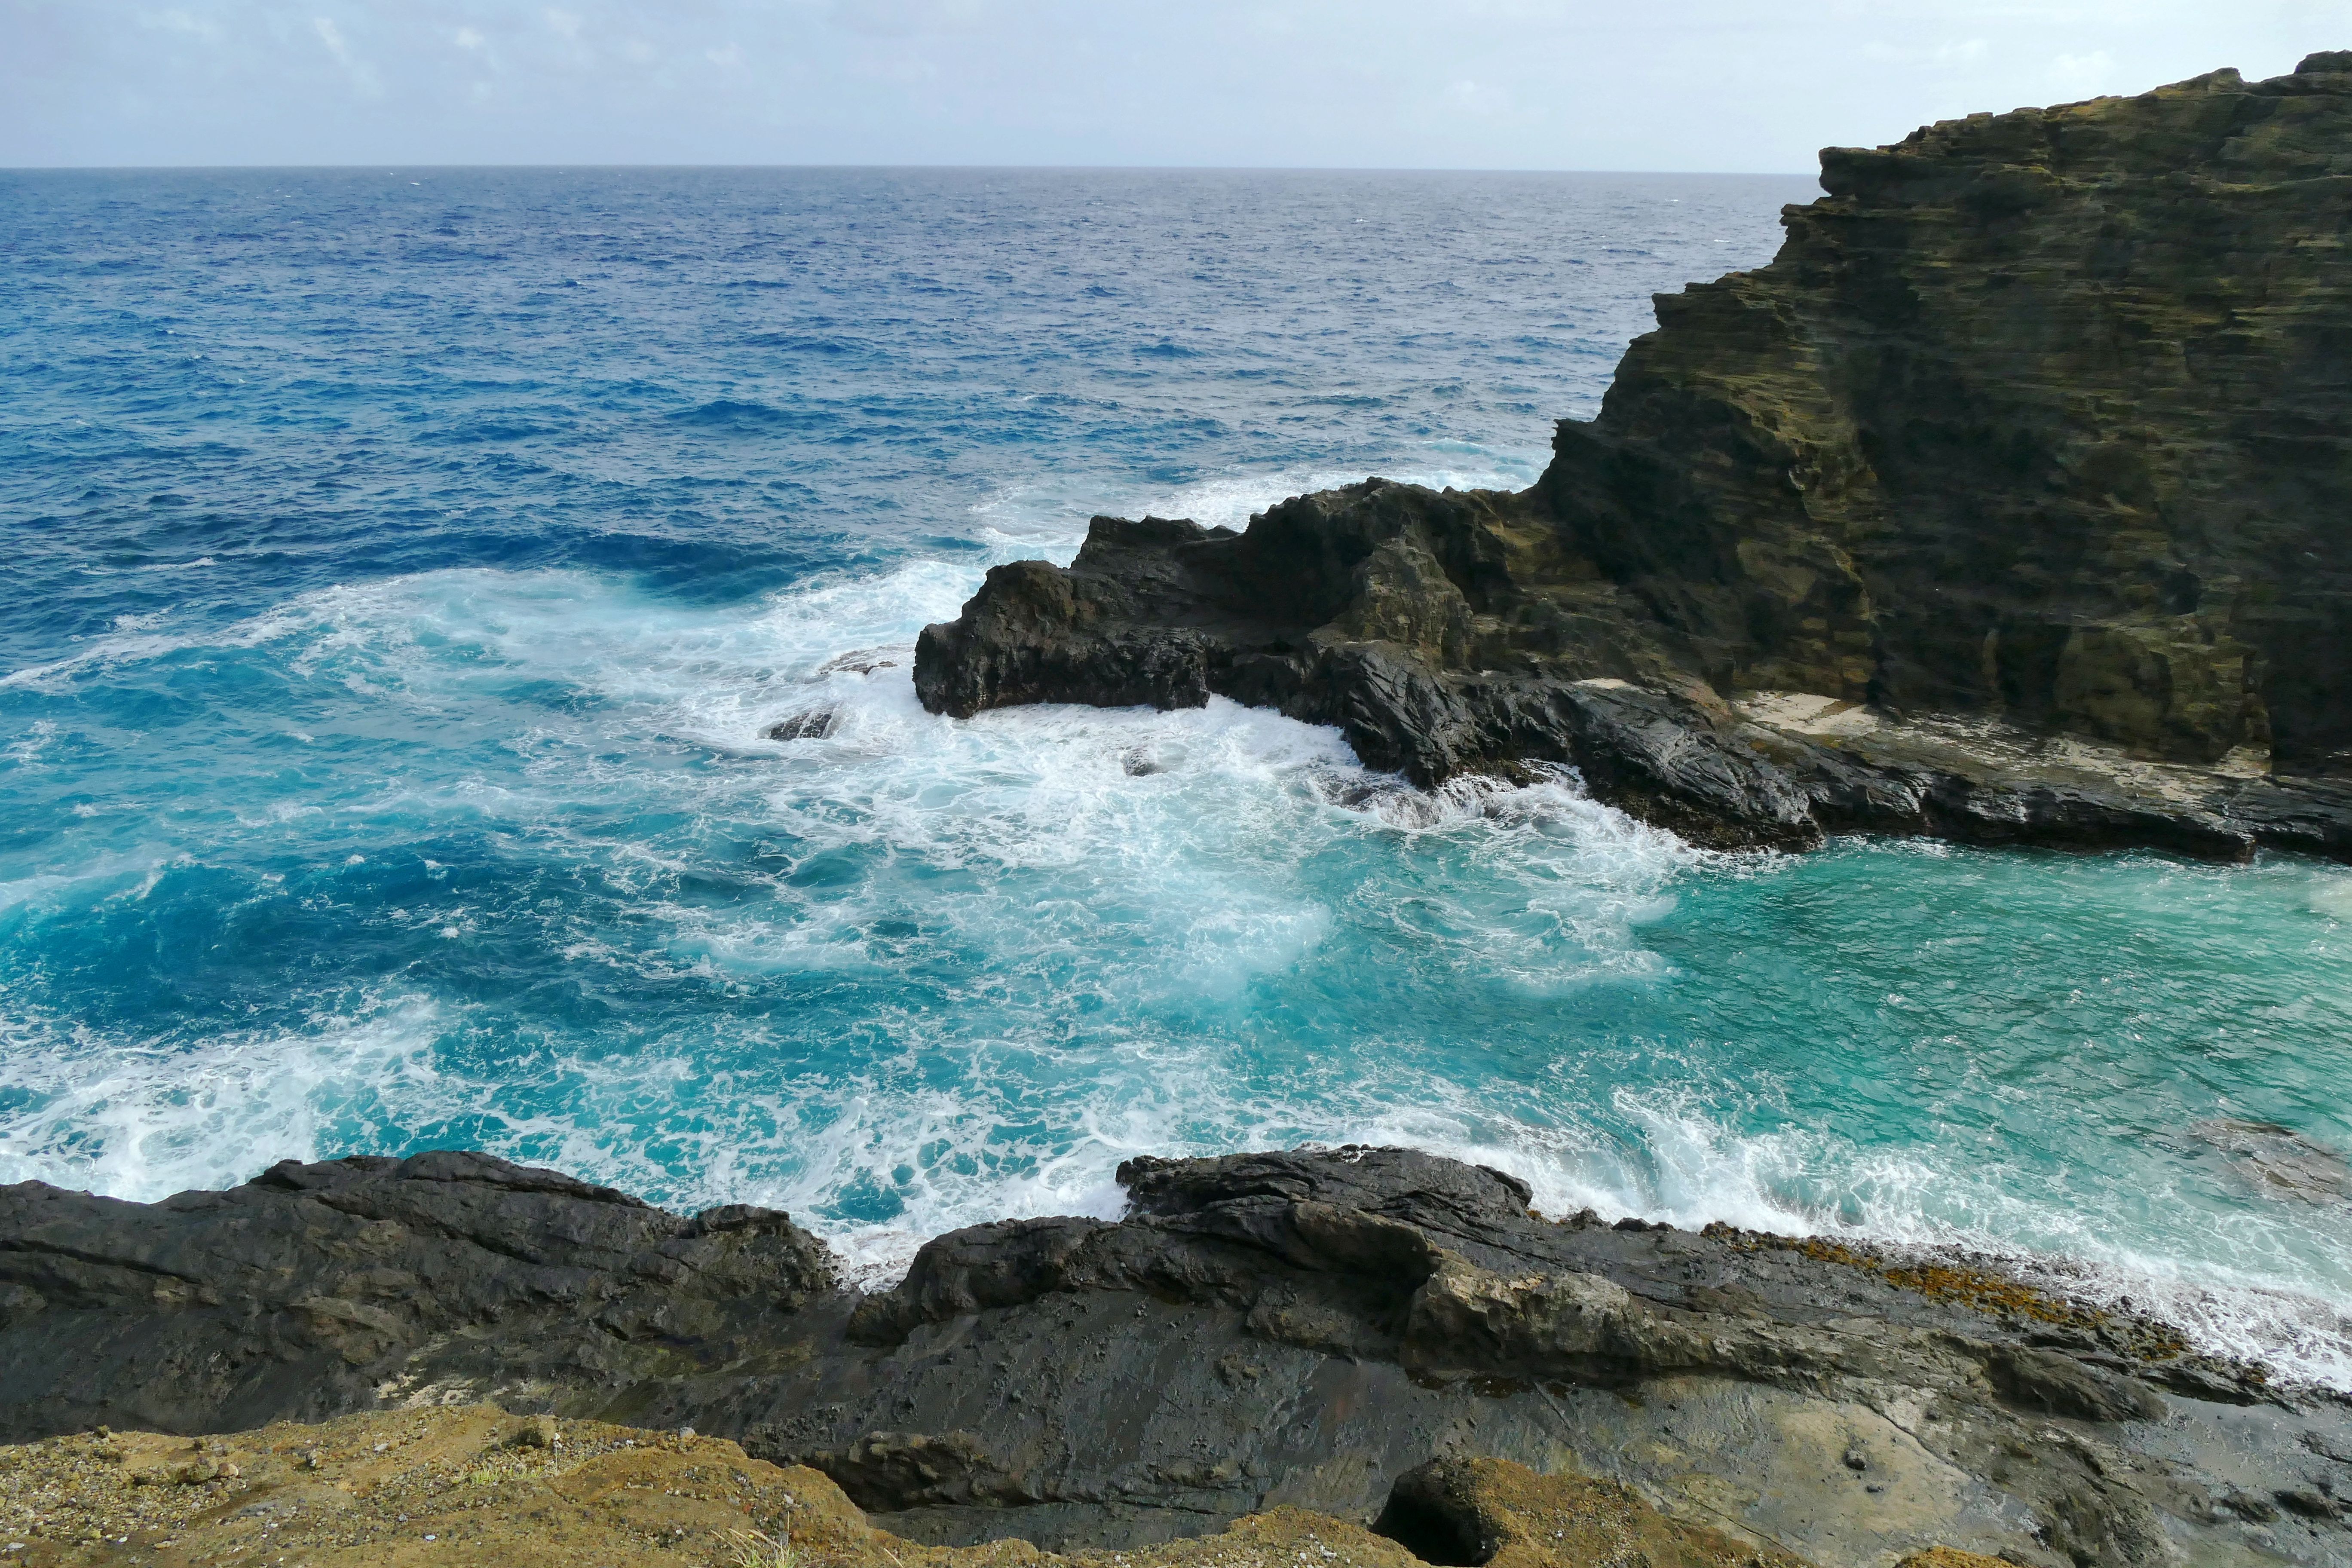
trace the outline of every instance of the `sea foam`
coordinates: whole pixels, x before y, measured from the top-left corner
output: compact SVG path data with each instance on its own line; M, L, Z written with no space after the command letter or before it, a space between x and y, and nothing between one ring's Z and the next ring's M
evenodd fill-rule
M1121 1159L1315 1142L1404 1142L1516 1172L1542 1206L1997 1253L2079 1295L2157 1308L2208 1344L2351 1388L2352 1207L2323 1182L2269 1182L2218 1125L2290 1130L2305 1171L2351 1150L2352 875L2273 857L2244 868L1850 842L1805 858L1706 855L1589 799L1571 770L1422 792L1361 768L1338 734L1220 701L1181 713L1038 707L949 721L914 700L911 645L1002 561L1072 558L1097 511L1235 526L1286 495L1366 476L1517 489L1541 471L1555 415L1591 410L1657 290L1769 258L1798 182L1550 176L791 171L455 174L391 195L349 174L51 175L11 185L11 442L0 452L14 608L0 641L0 1172L143 1198L247 1179L278 1159L469 1146L562 1167L682 1208L739 1200L786 1206L877 1282L940 1230L1010 1215L1118 1213ZM422 217L467 237L467 267L410 246Z

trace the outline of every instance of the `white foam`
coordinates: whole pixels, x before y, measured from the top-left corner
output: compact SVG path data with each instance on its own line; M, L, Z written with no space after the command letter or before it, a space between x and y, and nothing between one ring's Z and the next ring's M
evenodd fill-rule
M1512 942L1525 968L1577 975L1647 959L1611 926L1606 900L1642 906L1687 852L1583 798L1565 774L1524 791L1464 784L1423 803L1364 774L1336 733L1223 701L1179 713L1043 706L954 723L919 710L905 660L864 671L825 668L851 649L901 649L919 624L953 612L971 583L964 568L927 562L779 593L756 613L679 611L583 574L451 571L325 591L204 639L92 649L81 669L161 650L272 648L289 668L434 722L463 722L487 693L551 680L610 704L572 724L532 715L510 774L404 778L363 805L383 816L460 811L530 831L540 842L654 889L697 868L695 855L660 840L581 837L568 813L580 800L662 793L704 818L789 826L801 867L829 854L882 856L962 879L932 891L932 912L996 974L1029 988L1003 1010L1003 1039L929 1038L908 1019L879 1021L909 1062L977 1052L955 1087L923 1091L867 1082L744 1085L705 1127L666 1134L689 1175L632 1147L646 1121L602 1105L694 1060L699 1041L647 1039L625 1072L565 1058L544 1067L578 1098L568 1124L518 1118L496 1085L431 1065L456 1022L429 999L410 998L287 1037L225 1035L188 1056L168 1042L58 1040L28 1079L41 1106L0 1131L15 1166L138 1196L246 1176L271 1158L316 1152L331 1113L380 1079L390 1125L469 1124L503 1151L549 1159L674 1203L751 1199L824 1210L865 1186L890 1194L901 1220L835 1230L862 1268L888 1270L929 1233L1003 1215L1115 1204L1109 1172L1130 1152L1234 1146L1299 1115L1230 1083L1220 1040L1129 1034L1106 1044L1054 1033L1089 964L1123 1009L1231 998L1318 952L1339 917L1300 869L1358 839L1396 838L1414 854L1489 857L1517 889L1487 921L1449 933L1464 952ZM635 912L666 937L649 947L588 936L570 947L573 962L645 974L888 973L896 963L870 928L903 897L891 888L783 888L756 909L699 908L654 894ZM233 831L260 841L318 811L312 801L277 798L237 812ZM816 706L839 711L824 740L772 743L761 735L778 716ZM1033 1079L1069 1085L1030 1137L1005 1138ZM714 772L647 752L664 735L759 764ZM1301 1130L1348 1137L1372 1125L1317 1115ZM120 888L160 861L87 868ZM1040 896L1036 879L1076 870L1091 885ZM1601 951L1570 951L1556 939L1578 919ZM1131 951L1102 940L1107 924L1154 934ZM1576 910L1575 888L1602 890L1594 909ZM55 902L47 881L21 896Z
M0 1037L9 1083L24 1102L0 1118L0 1180L43 1179L148 1201L193 1187L217 1187L242 1182L279 1158L319 1158L325 1127L345 1108L432 1102L428 1047L436 1032L436 1008L429 1000L409 997L357 1018L321 1017L302 1033L257 1036L228 1030L193 1048L176 1040L109 1037L54 1020L16 1020Z
M0 753L17 768L29 768L38 764L42 755L58 736L58 729L54 720L37 720Z
M1541 1208L2001 1251L2085 1294L2155 1306L2215 1349L2261 1355L2291 1373L2352 1387L2342 1308L2300 1288L2297 1258L2253 1236L2234 1271L2122 1241L2110 1215L2066 1214L2018 1174L1937 1148L1865 1152L1774 1112L1766 1084L1738 1127L1705 1057L1650 1063L1643 1086L1588 1091L1576 1061L1498 1066L1463 1058L1462 1043L1397 1037L1298 1052L1286 1022L1247 1017L1254 986L1314 965L1341 942L1556 1004L1669 971L1636 929L1668 913L1688 875L1770 875L1769 863L1721 861L1592 802L1565 770L1519 788L1467 780L1426 795L1361 770L1338 734L1222 700L1179 713L1037 706L955 722L921 711L908 679L913 636L968 597L986 561L964 557L806 583L745 609L688 609L583 572L449 571L328 589L216 631L127 630L7 682L54 690L161 658L256 656L380 722L488 739L510 763L407 773L331 806L342 823L485 822L637 892L630 931L582 931L566 952L587 973L760 985L780 973L874 987L858 1059L817 1068L791 1017L667 1022L617 1059L555 1036L507 1061L472 1063L462 1041L511 1022L425 993L325 999L304 1028L142 1040L20 1016L0 1054L18 1104L0 1118L0 1170L139 1197L246 1179L274 1159L405 1143L428 1127L684 1206L743 1200L790 1208L833 1237L864 1279L889 1279L930 1234L1008 1215L1118 1212L1120 1159L1314 1142L1400 1142L1501 1167L1530 1181ZM185 848L124 846L0 888L0 910L53 912L151 893ZM1099 486L995 498L977 520L992 559L1075 549ZM1100 508L1237 523L1282 495L1355 475L1233 475ZM245 802L205 828L207 863L236 864L326 813L329 802L299 793ZM709 864L702 835L775 837L763 898L708 906L675 891ZM583 805L655 813L672 825L628 837L581 826ZM2332 917L2352 908L2333 871L2289 892ZM835 721L823 739L768 741L777 720L824 709ZM467 939L472 913L438 906L414 918ZM545 708L509 696L544 685L583 700ZM1497 471L1398 476L1484 484L1522 478ZM36 731L11 759L37 763L52 732ZM926 980L923 964L954 952L950 980ZM916 959L891 926L925 924Z
M1696 1096L1672 1089L1618 1089L1615 1101L1644 1132L1638 1150L1596 1159L1591 1148L1569 1151L1566 1160L1528 1148L1493 1150L1483 1158L1530 1181L1548 1213L1591 1207L1605 1220L1633 1215L1695 1229L1715 1220L1783 1235L1825 1236L1922 1252L1966 1254L1997 1260L2053 1292L2100 1307L2144 1311L2179 1327L2201 1351L2263 1363L2288 1379L2352 1389L2352 1301L2312 1293L2306 1263L2264 1240L2300 1228L2293 1211L2215 1215L2230 1233L2207 1247L2180 1236L2181 1253L2160 1256L2128 1239L2134 1229L2121 1215L2066 1205L2036 1194L2034 1182L2000 1164L1927 1144L1907 1152L1859 1149L1826 1131L1787 1124L1769 1133L1738 1133L1696 1109Z
M1166 489L1127 479L1076 474L1006 487L971 508L980 535L999 560L1041 555L1065 564L1083 542L1091 517L1103 514L1137 518L1148 515L1188 519L1210 527L1244 528L1253 516L1290 497L1360 482L1364 471L1315 467L1224 472ZM1435 489L1521 489L1533 482L1549 457L1541 451L1497 450L1454 442L1384 472L1381 477Z
M0 689L62 690L70 678L98 674L115 667L148 662L188 650L257 647L304 631L315 624L315 607L344 591L335 589L304 596L283 607L236 623L226 628L177 632L155 628L162 624L98 637L77 654L41 665L24 668L0 678Z

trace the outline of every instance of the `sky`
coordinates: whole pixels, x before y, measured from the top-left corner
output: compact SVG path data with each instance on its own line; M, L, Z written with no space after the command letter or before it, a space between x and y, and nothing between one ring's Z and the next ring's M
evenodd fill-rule
M2352 47L2351 0L0 0L0 165L794 163L1138 165L1811 172L1821 146L1885 143L1932 119L2142 89L2229 65L2252 77L2283 74L2311 49Z

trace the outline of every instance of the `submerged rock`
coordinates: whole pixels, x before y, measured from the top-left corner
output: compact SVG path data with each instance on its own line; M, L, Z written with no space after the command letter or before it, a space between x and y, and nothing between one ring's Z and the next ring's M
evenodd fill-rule
M2188 1131L2196 1142L2223 1154L2248 1188L2264 1196L2316 1202L2337 1201L2352 1195L2352 1164L2340 1154L2281 1124L2232 1118L2216 1118L2191 1123Z
M840 721L838 709L820 708L792 715L770 725L763 732L766 739L778 742L829 738L836 730Z
M1281 502L1238 533L1179 521L1097 519L1071 569L1028 562L996 568L958 620L929 627L917 646L916 686L927 708L955 715L1035 700L1195 707L1213 692L1342 728L1364 762L1423 784L1540 760L1575 764L1597 795L1707 844L1803 847L1841 829L1920 833L1979 841L2154 846L2231 859L2263 843L2352 857L2352 302L2339 253L2352 153L2352 75L2321 54L2292 76L2251 84L2227 70L2142 95L1937 123L1892 147L1825 153L1822 201L1786 210L1787 243L1771 266L1658 298L1660 327L1629 350L1597 420L1560 424L1551 466L1526 493L1436 491L1378 480ZM1809 720L1853 712L1853 735Z
M835 656L818 667L816 673L821 676L838 673L870 674L878 670L898 668L907 655L903 647L859 648Z

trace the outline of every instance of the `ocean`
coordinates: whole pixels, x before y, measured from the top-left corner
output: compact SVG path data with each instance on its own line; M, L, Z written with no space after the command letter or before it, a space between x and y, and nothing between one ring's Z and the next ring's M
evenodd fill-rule
M1118 1212L1121 1158L1327 1142L1402 1142L1517 1172L1543 1207L1983 1250L2077 1294L2169 1314L2205 1345L2352 1389L2352 871L2275 855L2246 867L1854 839L1806 857L1706 854L1585 799L1573 775L1423 795L1363 771L1336 733L1219 701L1188 713L1030 708L949 721L914 702L910 644L1003 560L1071 557L1096 511L1240 524L1278 498L1363 477L1517 488L1541 470L1554 418L1592 415L1654 293L1769 259L1793 177L1042 171L369 170L0 174L0 1173L143 1199L247 1179L275 1160L465 1146L558 1166L676 1207L742 1200L786 1207L878 1281L940 1230L1008 1215ZM768 741L778 721L821 712L829 733Z

